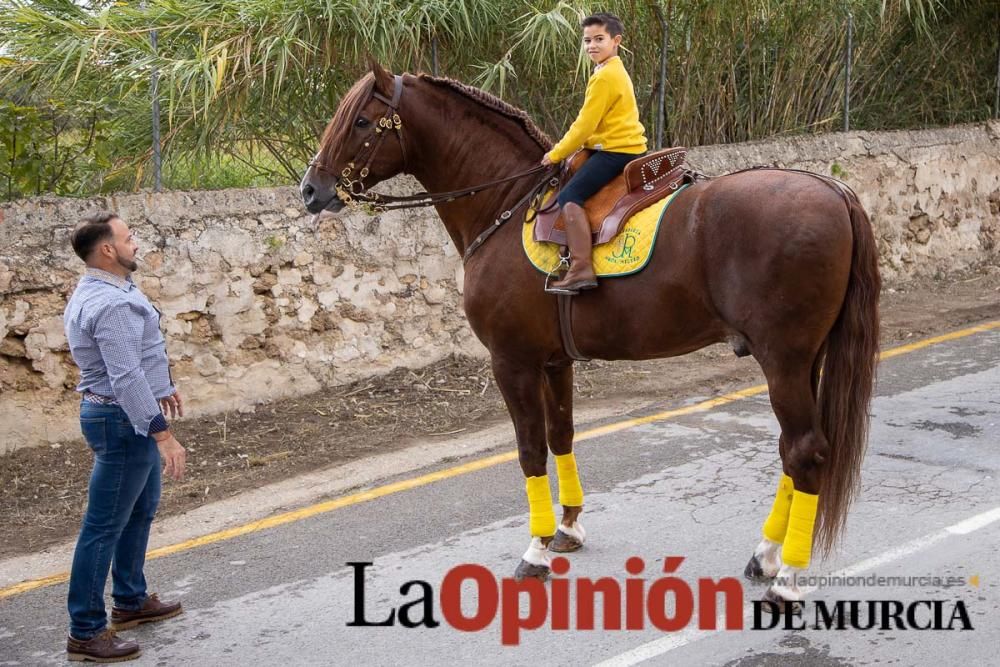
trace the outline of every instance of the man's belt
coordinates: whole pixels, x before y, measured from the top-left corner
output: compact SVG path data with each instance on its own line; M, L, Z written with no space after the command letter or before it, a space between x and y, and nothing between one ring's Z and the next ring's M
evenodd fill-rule
M83 392L82 396L83 400L91 403L103 405L118 405L117 400L113 397L109 397L96 394L89 392Z

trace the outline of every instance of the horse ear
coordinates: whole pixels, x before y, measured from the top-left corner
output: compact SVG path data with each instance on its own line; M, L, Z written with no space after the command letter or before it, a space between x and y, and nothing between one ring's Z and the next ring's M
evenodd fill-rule
M369 66L375 79L375 90L386 97L391 97L394 89L394 79L393 75L383 68L381 64L373 57L369 55L368 60Z

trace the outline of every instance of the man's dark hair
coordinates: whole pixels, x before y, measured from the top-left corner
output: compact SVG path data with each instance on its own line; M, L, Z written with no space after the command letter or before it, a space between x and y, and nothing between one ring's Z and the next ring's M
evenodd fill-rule
M584 28L591 26L598 25L604 26L611 38L623 34L623 25L621 20L615 15L605 12L599 12L584 18L581 22L581 27Z
M83 219L72 232L71 239L71 245L78 256L86 262L96 246L100 243L110 241L113 237L113 232L109 221L120 218L116 213L104 211L94 214Z

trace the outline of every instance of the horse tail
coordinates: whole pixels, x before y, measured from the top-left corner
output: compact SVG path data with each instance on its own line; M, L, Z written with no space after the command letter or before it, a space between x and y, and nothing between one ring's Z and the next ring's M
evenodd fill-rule
M850 274L844 300L839 315L827 337L818 397L821 426L830 446L830 452L820 485L818 520L815 543L821 553L829 554L846 525L847 512L859 488L861 464L866 450L870 420L870 404L872 397L879 351L879 298L881 285L876 244L869 217L852 191L845 191L853 237Z

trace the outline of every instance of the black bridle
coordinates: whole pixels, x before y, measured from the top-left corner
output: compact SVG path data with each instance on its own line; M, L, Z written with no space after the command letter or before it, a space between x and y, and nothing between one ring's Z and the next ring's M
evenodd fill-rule
M515 181L530 175L544 174L543 178L510 208L498 215L493 224L470 243L463 256L463 262L500 227L512 217L513 212L543 192L547 186L558 184L554 178L559 166L537 166L510 176L462 189L438 193L421 192L411 195L397 196L368 191L363 181L368 176L371 163L385 138L393 130L398 139L403 159L403 170L406 171L406 151L399 108L403 89L403 76L395 75L392 99L388 98L373 89L371 99L376 99L386 105L386 111L374 124L371 135L367 138L358 153L341 172L336 185L336 198L349 205L356 202L368 205L375 211L380 211L409 208L426 207L474 195L483 190ZM309 162L309 166L330 174L336 173L332 168L321 162L318 155Z

